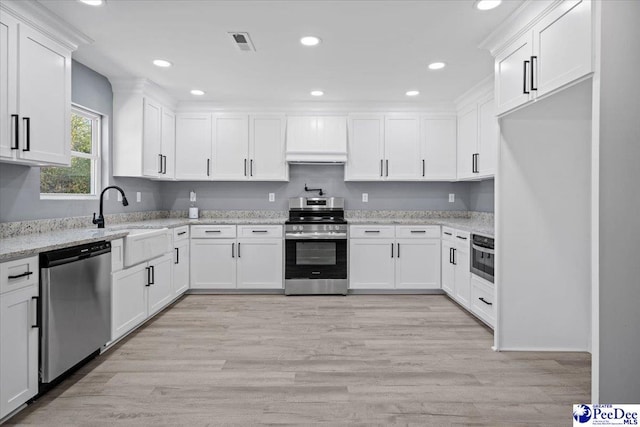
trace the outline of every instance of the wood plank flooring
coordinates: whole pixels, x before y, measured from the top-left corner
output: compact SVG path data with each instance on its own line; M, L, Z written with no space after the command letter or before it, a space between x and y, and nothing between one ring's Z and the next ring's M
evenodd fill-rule
M93 361L6 423L54 426L85 425L98 426L239 425L274 424L285 425L398 425L443 426L466 425L567 425L571 424L572 403L590 402L590 355L583 353L500 353L491 351L492 333L444 296L391 296L303 297L234 295L191 295L184 298L103 355Z

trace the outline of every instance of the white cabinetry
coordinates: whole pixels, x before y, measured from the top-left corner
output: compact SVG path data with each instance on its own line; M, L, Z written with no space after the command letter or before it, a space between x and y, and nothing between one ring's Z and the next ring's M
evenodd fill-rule
M212 127L212 118L211 114L190 113L181 113L176 115L176 125L175 176L177 180L188 180L195 181L211 179Z
M420 122L421 126L420 133L421 143L422 175L423 179L432 181L443 180L451 181L456 180L457 160L457 138L456 117L422 117Z
M249 143L248 130L248 116L241 114L229 114L217 115L213 115L213 122L214 136L213 141L212 178L215 180L244 180L248 175L249 168L248 149Z
M464 307L469 309L470 289L470 233L452 229L447 227L443 227L442 234L442 289Z
M440 289L440 249L439 226L350 226L350 289Z
M249 178L254 180L265 181L288 181L288 166L285 160L285 141L286 119L284 115L266 114L249 115Z
M477 276L472 273L471 280L470 311L490 326L495 328L495 289L494 284Z
M191 289L281 289L283 285L283 260L282 225L264 225L238 226L236 236L236 227L232 225L200 225L191 227Z
M0 161L4 161L35 165L69 165L70 161L71 60L71 50L67 48L13 16L2 6L2 13L0 17L0 90L2 94L0 101Z
M173 236L174 249L173 284L173 290L174 296L181 296L189 287L189 265L190 253L189 230L189 226L183 226L174 229Z
M343 162L347 160L347 134L346 117L332 116L288 116L287 121L286 144L286 160L297 162L313 161L336 162Z
M495 90L497 114L501 115L538 97L543 96L585 76L593 71L592 22L592 2L587 0L566 0L559 3L555 8L534 21L532 28L523 34L519 39L502 49L496 56L496 85Z
M458 112L457 173L459 179L477 179L491 177L495 175L499 134L498 122L495 113L493 94L488 94L474 100Z
M348 125L349 132L348 145L348 157L345 169L345 180L381 180L384 176L384 115L350 115Z
M175 174L175 116L173 112L174 101L169 98L159 89L149 82L143 79L131 80L120 80L114 79L112 83L114 90L114 115L113 164L114 176L145 177L163 179L172 179Z
M38 256L29 258L7 262L0 264L0 419L19 407L38 393L38 352L39 328L37 324L37 300L39 296L38 280Z
M420 139L419 134L420 124L418 116L414 115L393 115L385 117L385 178L392 180L408 180L419 179L422 175L420 152Z

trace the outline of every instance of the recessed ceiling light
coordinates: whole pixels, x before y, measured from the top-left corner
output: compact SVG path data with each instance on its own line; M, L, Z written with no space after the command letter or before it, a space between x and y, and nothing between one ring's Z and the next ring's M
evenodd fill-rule
M409 90L411 91L407 91L406 94L408 96L412 96L410 97L416 96L420 94L420 92L416 90Z
M201 90L197 89L194 89L189 92L193 95L200 96L201 96L205 94L205 92Z
M306 46L314 46L318 45L321 41L319 37L313 36L305 36L300 39L301 44L305 45Z
M169 61L161 59L155 59L153 62L154 65L160 67L171 67L172 65L173 64Z
M476 0L475 4L474 5L476 9L483 11L490 10L495 8L499 6L502 2L502 0Z
M324 92L320 90L314 90L309 93L313 96L317 96L315 97L323 96L324 94Z
M443 62L433 62L428 65L428 68L432 70L438 70L443 68L447 65Z
M82 3L93 6L100 6L104 4L104 0L78 0Z

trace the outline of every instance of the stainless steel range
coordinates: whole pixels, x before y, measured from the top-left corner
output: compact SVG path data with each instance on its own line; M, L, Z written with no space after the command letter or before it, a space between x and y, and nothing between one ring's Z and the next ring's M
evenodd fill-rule
M347 261L347 223L344 217L344 198L332 198L317 197L313 198L294 198L289 201L289 219L285 224L285 295L341 294L346 295L348 290Z

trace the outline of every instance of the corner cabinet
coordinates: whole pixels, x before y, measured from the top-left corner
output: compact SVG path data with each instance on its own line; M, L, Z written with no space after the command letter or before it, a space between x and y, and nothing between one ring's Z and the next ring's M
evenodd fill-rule
M495 60L495 82L496 114L501 115L580 79L593 71L592 8L593 2L586 0L566 0L560 2L537 18L526 32L512 43L498 50Z
M0 264L0 419L17 409L38 393L38 368L39 340L38 309L39 289L38 260L37 256L29 258L11 261Z
M489 178L495 176L497 161L497 153L499 137L499 130L498 121L495 115L494 99L493 94L488 94L475 100L459 111L458 115L457 148L457 176L459 180L463 180Z
M0 161L39 166L54 165L68 166L70 161L71 69L71 50L16 18L3 7L0 17L0 92L2 96L0 100Z

